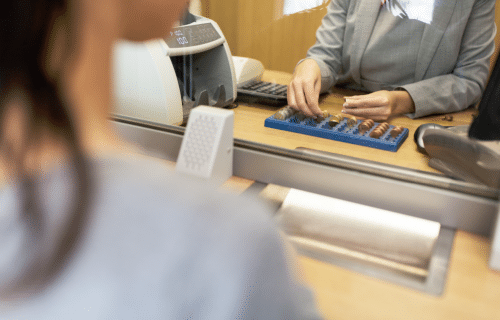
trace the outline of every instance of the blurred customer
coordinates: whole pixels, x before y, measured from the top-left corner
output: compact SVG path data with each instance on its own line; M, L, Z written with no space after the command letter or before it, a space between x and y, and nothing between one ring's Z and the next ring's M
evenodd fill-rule
M186 7L186 0L6 0L0 13L0 71L2 75L0 90L0 319L298 319L317 318L311 293L296 280L282 242L266 208L253 201L212 193L190 185L170 172L161 161L141 154L119 139L107 117L111 110L111 57L114 41L119 38L140 41L165 36Z

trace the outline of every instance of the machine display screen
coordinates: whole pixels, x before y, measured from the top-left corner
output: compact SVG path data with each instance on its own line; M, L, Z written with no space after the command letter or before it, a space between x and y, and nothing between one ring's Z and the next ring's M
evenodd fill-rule
M215 29L211 23L206 23L202 24L196 25L191 25L181 26L173 29L170 34L165 40L167 44L170 48L178 48L195 46L211 42L220 38L222 38Z

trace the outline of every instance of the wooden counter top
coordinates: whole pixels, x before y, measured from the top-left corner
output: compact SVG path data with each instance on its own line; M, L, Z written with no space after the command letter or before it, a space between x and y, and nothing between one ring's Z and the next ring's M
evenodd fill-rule
M326 319L378 319L382 320L393 319L440 319L444 320L459 319L484 319L492 320L500 318L500 273L490 270L487 266L490 244L489 239L461 231L457 231L454 242L445 290L442 296L437 297L379 280L305 257L299 259L306 281L314 290L319 308Z
M240 139L291 149L302 147L331 152L363 159L430 172L438 172L428 166L428 156L417 151L416 145L413 140L414 132L421 124L430 122L448 126L454 126L470 124L474 110L470 109L450 115L454 117L452 121L443 120L443 115L431 116L414 120L402 115L389 120L390 124L403 126L409 129L409 136L397 152L393 152L341 142L285 131L264 127L264 120L280 109L278 107L241 103L235 110L234 137ZM359 93L350 90L334 89L333 93L321 97L320 108L334 114L340 113L345 96L353 95ZM285 84L289 83L291 75L283 72L265 71L262 80Z

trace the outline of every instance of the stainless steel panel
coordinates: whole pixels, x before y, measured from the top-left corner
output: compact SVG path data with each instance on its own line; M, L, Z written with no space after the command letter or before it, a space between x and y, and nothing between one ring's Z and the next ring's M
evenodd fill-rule
M419 182L412 178L415 174L409 172L407 176L404 169L394 167L396 175L376 174L377 170L370 169L370 164L357 158L357 163L349 164L346 160L343 166L339 161L329 160L316 155L310 155L297 151L268 146L235 139L233 170L234 175L264 183L271 183L350 201L387 210L436 221L449 228L460 229L489 236L497 211L497 190L484 189L480 186L464 184L444 177L435 177L437 182L427 179L424 173L418 179L424 179L426 183ZM115 119L116 125L126 138L165 159L175 161L179 151L184 129L179 127L160 125L122 118ZM390 172L390 166L380 164L380 168Z
M437 296L441 295L444 291L447 278L447 273L455 232L453 229L441 228L429 265L427 269L418 268L368 256L319 242L303 238L291 237L289 239L300 254L349 270L382 280Z

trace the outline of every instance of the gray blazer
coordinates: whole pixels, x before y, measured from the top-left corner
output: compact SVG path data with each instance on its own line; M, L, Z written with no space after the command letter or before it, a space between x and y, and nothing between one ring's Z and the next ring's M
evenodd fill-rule
M460 111L478 102L485 87L489 72L489 60L494 51L494 38L496 31L494 20L494 0L435 0L432 22L425 25L420 44L412 49L418 51L415 72L415 83L393 83L388 86L377 88L363 88L369 91L388 90L403 88L410 94L415 103L415 113L407 116L420 117L435 113L444 113ZM315 59L320 66L322 77L322 93L338 83L350 82L362 86L360 67L364 51L369 41L384 41L383 37L376 39L370 39L380 9L380 0L332 0L320 27L316 33L317 43L308 50L307 58ZM398 71L405 64L394 60L394 73Z

